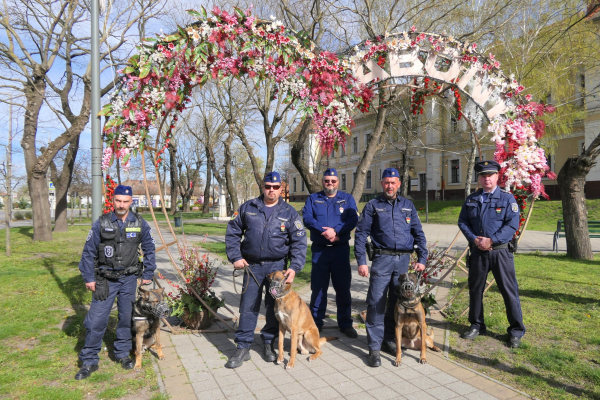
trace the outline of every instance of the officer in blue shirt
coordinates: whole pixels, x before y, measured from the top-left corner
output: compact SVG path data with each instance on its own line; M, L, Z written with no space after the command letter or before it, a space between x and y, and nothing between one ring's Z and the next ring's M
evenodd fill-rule
M400 275L408 272L411 253L416 250L418 258L415 269L419 271L424 270L428 254L425 236L416 209L411 201L397 195L401 184L398 171L394 168L386 168L383 173L381 182L383 193L379 198L372 200L366 204L357 227L355 238L355 255L359 266L358 270L359 276L369 277L369 269L367 265L366 249L367 237L370 236L375 250L375 255L372 261L371 272L367 297L367 309L366 326L369 351L368 365L372 367L381 366L380 349L396 356L394 309L397 300L396 289Z
M98 369L99 353L114 301L118 296L118 320L114 345L114 356L124 369L132 369L135 363L129 356L132 346L131 321L138 276L142 275L142 284L151 283L155 268L155 245L148 223L136 214L129 211L132 201L132 187L119 185L114 192L114 212L103 214L92 226L85 243L79 267L87 289L93 292L93 299L84 323L86 330L85 343L78 356L83 365L74 378L78 380L85 379ZM143 265L139 262L139 246L142 250L144 255Z
M281 176L276 172L270 172L265 177L261 196L243 203L228 224L225 238L227 257L236 269L246 269L243 281L243 288L240 303L240 311L239 326L235 333L236 352L224 366L230 368L237 368L250 359L249 349L254 340L254 333L257 322L264 286L269 287L267 276L272 272L284 270L286 257L290 257L290 264L285 273L287 277L286 283L291 283L295 275L303 269L306 257L306 234L298 213L293 207L281 199ZM279 331L279 323L274 314L275 299L268 293L265 297L266 322L261 331L261 338L264 342L263 359L268 362L273 362L277 359L273 351L273 340Z
M337 171L333 168L329 168L324 172L323 181L323 191L311 194L307 200L302 211L305 227L310 230L312 245L311 296L310 309L317 326L321 331L327 305L327 292L331 278L336 293L337 319L339 329L350 338L357 338L357 331L352 327L351 306L351 296L350 287L351 283L350 250L349 241L351 237L351 231L355 228L358 221L358 212L354 198L349 194L337 190L339 183Z
M518 205L513 195L498 188L497 184L500 165L493 161L480 161L475 166L475 172L479 174L479 185L483 188L468 196L459 215L458 226L468 240L470 249L468 282L470 298L469 321L471 325L469 330L461 336L466 339L473 339L486 331L483 307L483 294L488 273L491 270L503 297L510 326L507 330L509 335L509 346L513 348L519 347L521 339L525 333L516 277L511 241L519 225L520 215Z

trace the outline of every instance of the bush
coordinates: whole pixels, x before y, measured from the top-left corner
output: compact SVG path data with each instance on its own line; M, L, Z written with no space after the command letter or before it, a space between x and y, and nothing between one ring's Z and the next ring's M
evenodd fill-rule
M20 198L16 203L15 205L18 206L19 209L24 209L29 207L30 205L28 201L27 203L27 200L23 198Z
M33 215L31 211L28 211L24 213L24 217L27 219L32 219Z
M0 203L0 210L4 208L4 204L2 203Z
M25 214L20 212L18 212L14 214L14 219L17 220L24 220L25 218Z

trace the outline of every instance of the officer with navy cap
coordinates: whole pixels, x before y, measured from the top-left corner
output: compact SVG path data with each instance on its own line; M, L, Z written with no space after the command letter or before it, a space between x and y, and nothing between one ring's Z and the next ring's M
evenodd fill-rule
M148 223L135 213L129 211L132 201L132 189L128 186L118 185L114 192L114 211L102 215L92 226L85 243L79 267L87 289L93 292L93 299L84 323L86 334L85 343L79 355L82 365L75 377L76 380L87 379L98 367L100 349L112 307L117 296L118 320L114 345L114 356L123 368L128 370L134 368L134 361L129 357L132 346L131 321L138 276L142 275L142 284L150 283L156 268L155 259L155 245ZM139 246L144 253L143 266L139 260Z
M351 306L351 294L350 290L351 280L350 251L349 241L351 237L351 231L356 227L358 220L358 211L354 198L349 194L338 190L339 181L337 171L333 168L329 168L324 173L322 181L324 190L309 196L302 211L304 223L310 232L312 244L311 296L310 309L317 326L321 331L327 307L327 291L331 280L336 293L337 319L339 329L349 337L356 338L358 332L352 327Z
M296 210L280 198L282 185L281 178L278 172L270 172L265 176L261 196L243 203L232 216L228 224L225 237L227 257L236 269L245 269L240 306L239 326L235 333L235 340L238 349L225 365L226 368L237 368L250 359L249 349L254 340L254 333L256 326L264 287L269 285L267 274L285 269L286 257L290 258L289 268L285 271L286 283L291 283L297 273L303 269L306 257L306 236L303 224ZM273 362L277 359L273 351L273 340L279 331L279 323L274 314L275 299L270 295L265 294L266 323L261 332L261 338L264 344L263 359L268 362Z
M470 303L469 315L470 329L461 336L465 339L473 339L486 331L483 307L483 294L488 274L491 269L504 300L508 321L509 346L513 348L519 347L521 339L525 333L516 277L511 241L519 225L520 215L518 205L513 195L500 189L497 185L500 165L493 161L480 161L475 166L480 189L468 196L459 215L458 225L468 241L470 249L468 281L469 285Z
M367 297L367 309L366 326L369 351L368 365L372 367L381 366L380 349L396 356L394 309L397 300L396 289L400 275L408 272L411 253L416 250L418 259L414 269L419 271L424 270L428 254L425 236L416 209L411 201L398 195L401 184L398 171L393 168L388 168L383 171L381 183L383 194L365 205L355 234L355 255L359 265L358 270L359 276L369 277L369 268L367 264L366 249L367 237L371 237L372 244L375 249Z

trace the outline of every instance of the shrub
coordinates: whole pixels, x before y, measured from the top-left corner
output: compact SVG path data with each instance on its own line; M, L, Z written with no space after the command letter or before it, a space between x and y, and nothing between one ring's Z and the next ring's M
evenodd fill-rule
M14 214L14 219L17 220L24 220L25 218L25 217L24 213L18 212Z
M27 219L32 219L33 215L31 211L28 211L24 213L24 217Z

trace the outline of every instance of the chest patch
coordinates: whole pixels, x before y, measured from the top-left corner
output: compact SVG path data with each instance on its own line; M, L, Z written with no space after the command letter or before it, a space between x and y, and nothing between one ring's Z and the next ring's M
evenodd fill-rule
M127 232L141 232L141 228L139 227L128 227L124 230Z
M502 209L500 208L496 208L495 210L497 214L501 214L500 213Z
M323 204L326 202L319 200L315 200L315 203Z
M247 212L245 213L252 216L256 216L258 214L256 213L251 212Z
M106 258L110 258L113 257L114 253L114 248L111 246L106 246L104 249L105 256Z
M280 228L281 232L285 232L286 228L284 223L282 222L280 226Z
M340 206L339 208L339 212L342 213L343 213L344 209L344 208Z
M107 232L112 232L115 230L112 228L105 228L104 230Z
M410 224L411 220L411 218L410 217L406 217L406 223L409 224Z
M386 209L375 208L376 211L379 212L386 212Z
M126 235L127 238L135 238L137 235L137 233L135 232L127 232Z
M511 206L511 211L515 213L518 212L518 207L517 203L512 203Z

